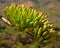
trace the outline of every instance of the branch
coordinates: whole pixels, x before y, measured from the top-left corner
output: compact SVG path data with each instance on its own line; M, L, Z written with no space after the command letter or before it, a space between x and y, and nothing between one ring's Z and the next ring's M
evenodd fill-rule
M0 15L0 17L4 22L10 26L12 26L12 24L5 18L3 17L5 16Z

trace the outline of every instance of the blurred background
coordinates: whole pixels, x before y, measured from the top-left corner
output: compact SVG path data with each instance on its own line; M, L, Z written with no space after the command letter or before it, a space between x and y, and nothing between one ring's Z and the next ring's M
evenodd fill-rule
M16 4L24 4L25 6L30 7L43 12L48 15L48 20L53 23L52 24L54 24L54 28L56 30L56 32L58 32L60 34L60 0L0 0L0 14L4 16L4 12L3 11L4 8L7 6L9 6L11 3L16 3ZM0 34L1 34L1 32L4 32L4 29L5 29L5 31L7 30L7 31L10 31L11 29L9 29L10 27L8 28L8 25L5 24L0 18ZM57 41L56 41L55 42L49 45L49 47L46 47L46 48L60 48L60 39L59 38L60 38L60 36L57 37L57 39L56 39ZM0 36L2 36L0 35ZM6 29L5 28L6 28Z

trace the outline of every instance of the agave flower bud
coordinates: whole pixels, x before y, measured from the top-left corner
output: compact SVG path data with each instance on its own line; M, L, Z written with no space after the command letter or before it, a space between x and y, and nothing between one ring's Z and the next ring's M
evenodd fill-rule
M36 40L40 40L39 39L41 36L42 30L43 32L42 28L38 28L40 29L38 30Z

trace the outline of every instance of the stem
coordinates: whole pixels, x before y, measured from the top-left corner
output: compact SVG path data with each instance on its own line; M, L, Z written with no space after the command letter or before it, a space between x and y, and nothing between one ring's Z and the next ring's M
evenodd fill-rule
M12 26L12 25L6 18L1 15L0 16L0 17L4 22L10 26Z

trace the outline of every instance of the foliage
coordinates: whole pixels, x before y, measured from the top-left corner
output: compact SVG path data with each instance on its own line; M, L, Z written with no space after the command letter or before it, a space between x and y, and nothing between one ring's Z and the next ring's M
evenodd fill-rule
M55 34L56 36L54 29L53 31L53 26L47 19L47 15L45 15L41 12L34 9L29 8L24 6L25 5L18 5L12 4L12 5L5 8L4 11L5 14L7 18L15 29L23 33L26 33L29 37L30 35L30 37L33 41L35 43L36 41L38 45L43 45L51 42L51 40L52 42L55 37ZM25 34L23 34L23 35L24 35Z

